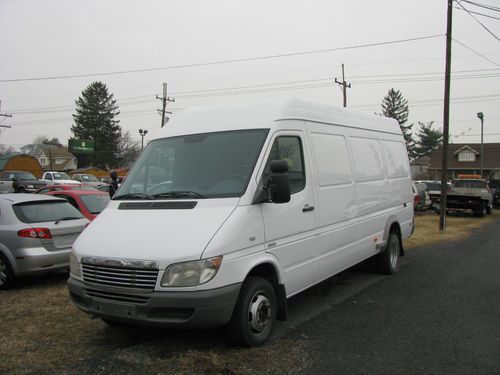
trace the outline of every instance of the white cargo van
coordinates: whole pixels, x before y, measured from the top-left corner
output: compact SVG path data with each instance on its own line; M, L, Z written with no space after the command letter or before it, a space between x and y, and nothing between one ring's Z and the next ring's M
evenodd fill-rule
M108 207L91 223L74 244L68 285L72 300L78 308L111 324L141 324L182 327L202 327L226 325L238 343L248 346L260 345L268 339L276 319L285 319L288 298L367 258L375 256L381 270L389 274L397 271L403 250L402 241L413 232L413 201L407 152L399 126L394 120L294 99L277 102L189 111L179 114L163 129L159 137L149 143Z

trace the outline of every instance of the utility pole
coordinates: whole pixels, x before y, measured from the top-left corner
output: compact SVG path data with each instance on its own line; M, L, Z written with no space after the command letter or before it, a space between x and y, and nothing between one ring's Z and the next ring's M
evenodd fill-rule
M443 233L446 229L446 213L447 187L448 189L447 180L447 171L449 132L449 117L450 95L451 59L452 24L452 18L453 0L447 0L447 22L446 45L445 76L444 99L443 124L443 136L442 159L441 187L440 210L439 230Z
M164 96L160 97L156 94L156 99L158 99L162 101L162 110L158 109L158 112L161 113L161 127L163 127L166 123L168 120L168 116L166 119L165 117L165 113L172 114L172 112L166 111L166 106L168 102L175 102L175 99L172 98L172 99L167 96L167 82L163 83L163 95Z
M5 113L6 114L4 114L0 112L0 116L5 117L11 117L13 116ZM10 128L10 126L0 125L2 127ZM1 109L1 99L0 101L0 111Z
M345 109L347 102L347 95L346 90L347 88L351 88L351 84L348 84L345 80L344 68L344 64L342 64L342 81L338 81L336 77L335 79L335 83L339 84L343 93L343 106Z
M481 152L480 159L480 175L482 179L483 177L483 158L484 160L483 151L483 125L484 117L483 112L478 112L477 115L481 122L481 145L480 154Z
M0 111L0 116L3 117L7 118L8 117L12 117L12 115L6 114L2 114ZM7 125L1 125L0 123L0 128L11 128L11 126ZM1 108L1 99L0 101L0 110ZM3 130L0 130L0 134L1 134Z

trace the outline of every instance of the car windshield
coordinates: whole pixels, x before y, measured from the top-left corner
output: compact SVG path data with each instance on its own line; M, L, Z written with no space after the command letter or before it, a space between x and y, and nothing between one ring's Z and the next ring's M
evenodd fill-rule
M16 178L16 179L21 180L36 180L36 177L30 173L26 173L28 172L24 173L16 173L14 174Z
M441 190L441 184L439 183L429 182L425 182L426 186L427 186L427 190Z
M55 221L68 218L79 219L83 217L81 213L74 207L66 201L42 201L28 202L14 205L13 209L18 219L25 223L34 223Z
M94 214L98 214L104 210L109 202L111 198L106 194L102 195L92 194L86 195L80 195L80 197L83 202L90 213Z
M228 131L188 135L155 140L149 143L113 199L174 199L235 197L242 196L245 191L256 162L269 130L265 129L253 129L251 130Z
M98 182L98 180L95 176L91 175L81 175L81 178L83 182Z
M54 180L70 180L71 178L65 173L63 172L53 173Z

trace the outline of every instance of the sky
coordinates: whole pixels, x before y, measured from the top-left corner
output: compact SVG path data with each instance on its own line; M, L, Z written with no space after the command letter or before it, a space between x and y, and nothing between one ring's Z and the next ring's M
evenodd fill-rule
M342 80L342 63L345 67L345 80L352 85L347 90L347 107L369 113L381 113L381 101L390 88L399 89L408 101L413 132L417 134L418 122L434 122L435 129L443 127L443 111L447 0L193 0L43 0L0 0L0 113L13 115L0 118L0 124L11 128L0 128L0 145L19 147L31 143L37 136L56 137L65 145L71 134L76 100L87 86L95 81L103 81L116 100L120 110L120 126L136 140L140 140L139 129L147 129L146 142L159 134L161 120L157 110L162 105L155 95L162 95L162 82L168 82L168 96L176 100L167 105L172 122L177 113L195 107L258 101L292 96L342 107L342 92L335 79ZM480 143L481 126L477 112L484 113L484 143L500 141L500 0L460 0L453 10L453 29L450 125L451 143ZM488 5L489 9L472 4Z

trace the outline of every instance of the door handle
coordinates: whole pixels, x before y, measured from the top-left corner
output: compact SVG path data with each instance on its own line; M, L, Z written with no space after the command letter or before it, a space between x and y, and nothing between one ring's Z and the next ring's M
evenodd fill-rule
M314 211L315 207L314 209L314 206L305 205L303 209L301 210L304 212L309 212Z

